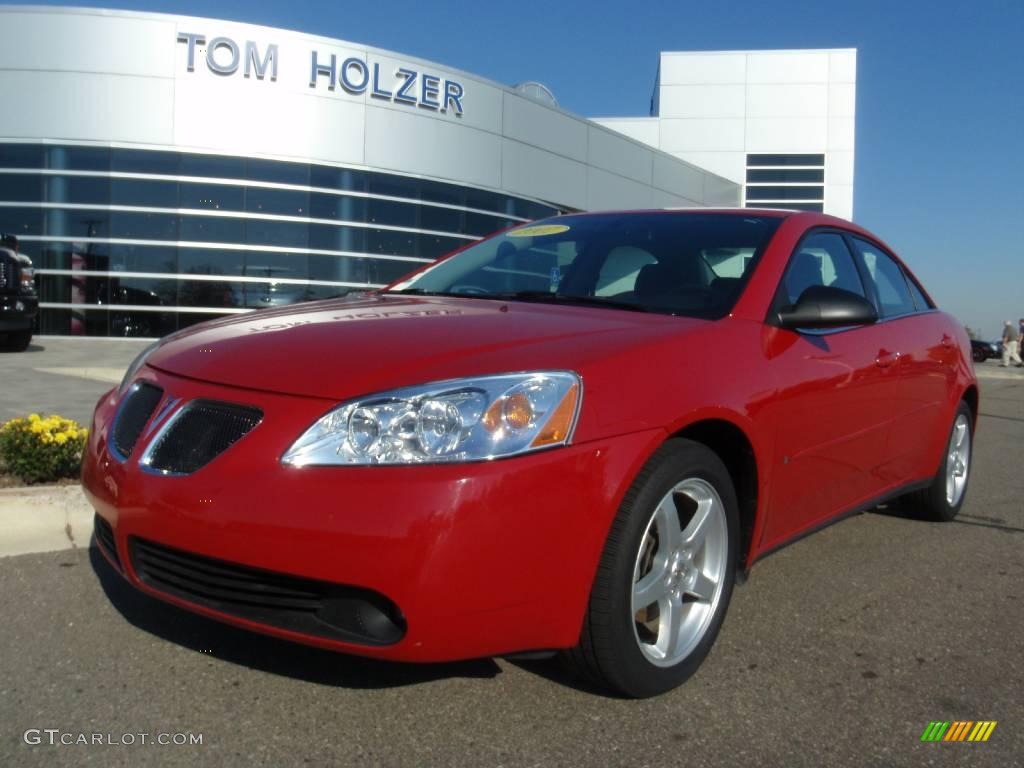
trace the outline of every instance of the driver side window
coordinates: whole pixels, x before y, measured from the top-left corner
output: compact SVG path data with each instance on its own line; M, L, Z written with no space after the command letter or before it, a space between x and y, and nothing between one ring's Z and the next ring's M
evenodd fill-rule
M801 242L790 261L780 287L783 302L793 305L807 288L814 286L827 286L846 290L866 298L864 288L852 257L843 238L839 234L823 232L809 235Z

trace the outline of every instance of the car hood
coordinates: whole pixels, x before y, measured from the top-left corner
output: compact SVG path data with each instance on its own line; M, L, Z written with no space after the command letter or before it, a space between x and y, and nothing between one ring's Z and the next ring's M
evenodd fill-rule
M572 369L584 374L587 366L620 352L706 325L706 321L612 309L480 299L373 295L365 298L322 301L218 319L171 335L151 355L146 364L169 373L223 385L328 399L336 401L399 387L464 376L538 369Z

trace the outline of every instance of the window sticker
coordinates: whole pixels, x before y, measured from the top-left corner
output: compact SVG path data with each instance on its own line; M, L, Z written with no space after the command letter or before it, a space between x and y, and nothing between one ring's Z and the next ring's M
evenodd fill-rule
M505 234L509 237L527 237L544 236L558 234L568 231L570 227L566 225L548 224L546 225L534 225L512 230Z

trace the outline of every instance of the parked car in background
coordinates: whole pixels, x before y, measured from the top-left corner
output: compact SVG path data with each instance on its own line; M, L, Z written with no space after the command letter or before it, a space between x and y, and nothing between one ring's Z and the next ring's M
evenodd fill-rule
M25 255L19 252L17 237L0 234L0 350L9 351L23 351L28 348L33 334L34 321L38 313L38 300L34 278L34 271L31 260Z
M983 341L975 339L971 339L972 358L975 363L982 363L989 359L997 359L1001 357L1002 353L1001 343L997 342Z
M737 578L763 556L841 517L898 498L923 517L946 522L958 514L967 490L979 396L966 330L935 305L911 273L880 240L856 225L824 214L746 209L596 213L555 217L496 234L371 295L275 308L194 325L147 348L97 406L83 461L83 487L96 512L96 539L105 558L136 588L175 605L234 625L325 648L393 660L436 661L557 650L574 670L626 696L651 696L677 686L694 673L713 646Z

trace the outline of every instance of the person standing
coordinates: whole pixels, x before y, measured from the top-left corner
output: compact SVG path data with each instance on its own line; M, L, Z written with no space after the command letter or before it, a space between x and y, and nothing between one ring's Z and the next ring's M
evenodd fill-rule
M1008 367L1011 361L1018 365L1022 365L1022 360L1018 351L1019 347L1020 336L1018 328L1008 319L1004 325L1004 329L1002 338L1003 350L1001 367Z

